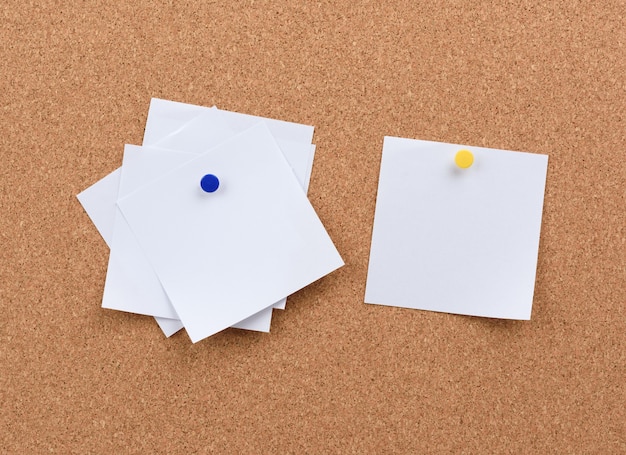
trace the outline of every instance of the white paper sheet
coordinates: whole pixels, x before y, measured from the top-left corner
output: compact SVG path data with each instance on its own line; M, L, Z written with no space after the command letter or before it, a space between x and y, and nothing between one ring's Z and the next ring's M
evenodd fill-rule
M109 248L112 241L116 208L116 203L121 173L121 167L106 176L77 195L79 201Z
M312 136L312 127L225 111L219 111L215 108L203 108L199 110L191 105L188 117L194 117L183 125L179 124L173 134L164 129L164 135L161 139L151 124L171 123L172 118L179 118L185 109L180 104L162 100L157 100L153 102L157 115L149 114L148 124L146 128L155 147L171 150L183 150L187 152L198 154L217 144L227 137L244 130L253 124L262 121L270 125L276 140L305 191L309 184L315 150L315 146L301 140L310 140ZM254 317L248 318L234 325L235 328L268 332L271 324L271 309L267 308ZM155 316L160 326L168 328L163 333L170 333L176 325L167 320L160 324L157 316ZM286 297L274 304L272 308L285 309ZM116 304L119 310L121 305L127 307L128 300L122 304ZM168 112L168 106L173 108L174 112ZM135 294L130 301L138 299Z
M343 262L268 128L264 123L260 123L130 195L118 201L118 205L151 263L192 341L196 342L246 318L340 267ZM206 194L198 186L203 173L215 173L222 181L218 193Z
M231 327L260 332L268 332L270 323L271 323L272 309L263 310L238 323L231 326ZM154 318L167 338L184 328L182 321L178 319L158 318Z
M202 113L215 108L210 108L161 99L153 98L150 104L143 141L143 145L153 145L169 135L174 133ZM278 141L283 140L300 143L311 143L314 131L313 126L306 125L261 117L224 110L220 110L233 130L240 132L252 126L261 120L266 122L272 134Z
M150 264L140 247L135 236L118 209L116 214L106 279L104 288L102 306L104 308L172 319L177 319L177 315ZM126 145L125 149L118 197L124 197L164 174L192 159L195 155L158 149L147 151L138 146Z
M151 102L143 141L144 145L152 144L156 147L174 150L185 150L199 154L208 144L215 145L216 141L207 141L205 128L206 118L216 107L208 108L154 98ZM315 129L311 126L220 110L221 118L227 122L227 129L234 134L240 132L261 121L266 123L306 192L309 185L315 151L315 145L310 144ZM242 329L269 331L271 320L271 311L263 309L264 317L249 318L233 326ZM285 309L286 297L272 306L278 309ZM170 332L174 326L171 322L165 320L161 326L170 328L166 332ZM266 321L262 327L260 320Z
M486 317L528 320L531 316L548 156L542 155L390 137L386 137L384 142L365 298L366 303L370 303ZM459 149L469 149L475 156L474 164L469 169L461 169L454 164L454 156Z
M104 308L170 319L178 319L177 315L150 264L147 260L135 237L118 210L115 219L113 237L102 302ZM159 177L193 158L203 151L233 135L233 133L216 109L205 109L187 124L193 127L183 126L178 128L176 133L167 136L159 142L180 146L176 151L128 145L125 146L118 198L124 197ZM189 129L193 134L183 134Z

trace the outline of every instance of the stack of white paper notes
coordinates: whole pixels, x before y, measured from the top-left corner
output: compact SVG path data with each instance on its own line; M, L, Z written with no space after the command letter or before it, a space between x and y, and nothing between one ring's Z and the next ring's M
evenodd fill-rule
M365 297L367 303L486 317L529 320L531 314L536 272L548 157L544 155L391 137L386 137L384 141Z
M169 336L184 327L192 341L196 342L229 327L269 332L273 308L284 309L286 297L342 266L343 261L306 196L315 149L311 142L314 127L153 98L150 107L142 146L126 145L121 167L77 196L111 250L103 296L102 307L155 317L165 335Z

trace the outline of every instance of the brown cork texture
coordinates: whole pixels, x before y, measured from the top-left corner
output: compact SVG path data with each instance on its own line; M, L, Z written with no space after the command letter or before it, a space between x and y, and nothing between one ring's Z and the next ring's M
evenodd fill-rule
M261 1L3 1L0 14L0 454L356 453L531 454L622 454L626 452L626 5L622 0L595 2L565 1ZM183 332L165 340L153 319L100 308L109 251L74 195L120 166L124 143L140 144L151 96L315 125L316 154L309 195L347 265L289 298L286 310L275 312L270 335L228 329L194 345ZM550 155L532 321L501 321L363 304L383 135L389 135L541 153Z

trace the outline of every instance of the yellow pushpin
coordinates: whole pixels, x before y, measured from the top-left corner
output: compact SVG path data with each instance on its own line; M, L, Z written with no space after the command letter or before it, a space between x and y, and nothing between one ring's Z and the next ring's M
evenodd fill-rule
M467 150L461 150L457 152L455 158L455 162L457 166L464 169L469 168L473 164L474 158L473 154Z

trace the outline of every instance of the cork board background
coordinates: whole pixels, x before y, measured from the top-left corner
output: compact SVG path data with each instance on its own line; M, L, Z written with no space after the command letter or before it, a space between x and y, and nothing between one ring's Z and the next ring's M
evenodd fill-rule
M7 0L0 7L0 453L72 453L511 453L626 454L626 49L626 2L539 1L535 2L439 1L233 2L141 1L22 2ZM124 143L140 144L151 96L315 125L317 150L309 196L348 265L289 298L286 311L275 313L270 335L230 329L193 346L184 333L165 339L152 319L99 308L109 252L74 195L119 166ZM391 135L549 154L550 158L533 314L531 322L502 321L367 305L363 301L383 135Z

